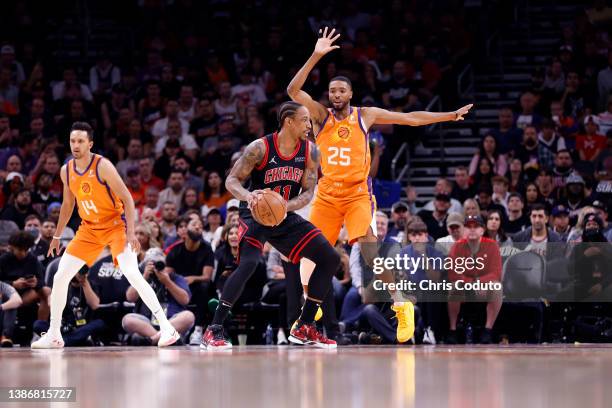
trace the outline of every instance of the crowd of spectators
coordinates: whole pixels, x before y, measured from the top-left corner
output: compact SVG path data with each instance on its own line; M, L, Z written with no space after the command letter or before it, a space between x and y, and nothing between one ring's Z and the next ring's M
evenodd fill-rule
M398 111L422 110L436 93L453 100L454 79L473 48L475 34L467 29L465 10L446 2L390 2L382 4L355 1L319 2L289 6L277 1L249 2L179 2L144 1L127 7L117 24L130 20L135 46L127 54L110 48L95 50L95 61L85 67L81 61L58 64L36 36L18 33L48 34L32 6L20 0L4 15L6 31L13 34L0 45L0 250L0 276L4 309L20 308L18 315L3 312L2 345L11 345L15 330L40 333L45 330L55 262L45 256L58 219L62 194L61 165L70 159L67 133L73 121L86 121L95 128L94 150L115 163L137 205L141 269L155 284L157 295L174 305L169 310L182 334L199 333L210 317L209 301L215 298L236 265L236 204L224 186L225 176L247 143L276 129L276 108L286 99L285 87L313 47L319 27L334 26L342 32L341 47L312 72L306 88L325 105L327 79L343 74L355 82L353 104L379 106ZM417 196L408 185L408 200L394 204L389 213L378 213L380 238L405 243L425 232L430 240L457 241L462 235L463 217L481 215L485 221L483 233L503 246L525 241L546 257L541 240L579 241L597 224L602 236L612 240L608 219L612 194L612 49L606 31L586 23L563 29L555 57L548 66L534 72L532 86L522 94L516 105L499 110L499 125L485 135L469 166L456 168L453 180L441 179L435 185L435 199L420 208ZM72 344L89 343L127 331L135 343L156 342L155 322L140 310L124 317L125 304L138 299L105 255L89 271L83 270L71 284L64 328ZM339 243L344 262L334 283L337 309L327 330L340 335L357 322L361 312L376 335L387 333L379 317L390 315L388 306L369 305L353 310L346 303L361 301L354 251ZM268 247L239 304L249 304L278 289L293 266L280 261ZM385 138L387 159L414 130L382 126L371 131ZM441 334L439 311L429 313L428 338ZM61 237L64 247L73 237L79 222L76 212ZM388 176L390 160L381 160L378 177Z

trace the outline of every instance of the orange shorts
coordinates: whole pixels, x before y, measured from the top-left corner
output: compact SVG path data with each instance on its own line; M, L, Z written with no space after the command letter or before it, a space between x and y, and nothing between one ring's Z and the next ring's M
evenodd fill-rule
M105 247L109 246L116 265L116 257L124 251L127 243L126 226L123 220L119 219L117 223L113 222L109 227L101 229L95 229L82 223L78 229L74 237L66 248L66 252L86 262L87 266L91 266L96 260Z
M352 244L360 238L366 236L369 227L376 236L376 224L374 215L376 211L376 202L372 192L371 184L366 182L355 185L347 185L322 178L319 184L311 209L309 220L315 226L320 229L330 244L335 245L341 229L344 224L347 229L350 243Z

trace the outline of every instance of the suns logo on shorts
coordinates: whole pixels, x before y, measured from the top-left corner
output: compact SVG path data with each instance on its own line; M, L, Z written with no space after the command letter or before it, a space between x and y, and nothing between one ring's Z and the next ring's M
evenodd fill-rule
M338 129L337 134L340 139L345 140L349 138L351 133L351 131L349 127L344 126L340 126Z
M90 196L92 193L92 186L87 182L81 182L79 190L82 196Z

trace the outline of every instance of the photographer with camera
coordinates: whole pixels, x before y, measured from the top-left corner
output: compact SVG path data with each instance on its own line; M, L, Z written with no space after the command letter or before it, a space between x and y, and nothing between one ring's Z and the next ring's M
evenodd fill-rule
M140 268L146 281L151 285L172 326L183 336L191 329L195 320L194 314L185 308L192 296L186 278L174 272L169 273L166 267L165 256L162 250L158 248L151 248L146 252L144 260L141 264ZM160 336L158 320L151 313L149 309L144 305L137 292L133 287L129 287L126 293L126 299L130 302L136 302L135 313L129 313L123 317L122 326L127 333L131 335L131 345L156 345Z
M87 346L92 345L90 337L103 334L106 329L106 325L103 320L94 317L94 311L100 306L99 288L96 284L91 282L88 276L89 269L85 265L72 279L68 288L66 306L63 311L61 329L64 341L66 347ZM54 277L58 269L60 258L56 258L49 265L47 269L47 285L52 287L54 281ZM49 330L49 322L46 320L38 320L34 323L33 330L36 335L40 336Z

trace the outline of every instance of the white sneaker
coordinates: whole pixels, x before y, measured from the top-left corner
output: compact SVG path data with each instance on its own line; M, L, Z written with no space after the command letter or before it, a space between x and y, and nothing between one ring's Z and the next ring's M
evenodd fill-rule
M42 333L42 337L38 340L33 342L31 345L31 349L60 349L64 347L64 342L61 336L57 337L53 335L49 332L45 333Z
M423 340L423 344L427 344L434 345L436 344L436 341L433 330L432 331L431 327L427 327L424 332Z
M161 333L160 338L158 342L158 347L165 347L169 346L173 344L180 339L180 335L175 329L171 326L165 329L161 329Z
M194 330L190 337L189 342L190 345L199 345L201 342L202 337L203 333L203 328L200 326L195 326Z
M288 341L283 329L281 328L280 327L277 333L277 345L288 345Z

